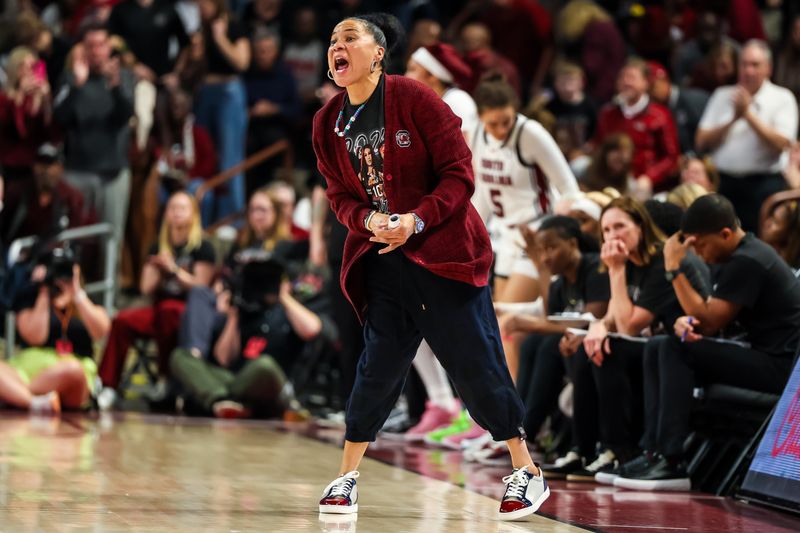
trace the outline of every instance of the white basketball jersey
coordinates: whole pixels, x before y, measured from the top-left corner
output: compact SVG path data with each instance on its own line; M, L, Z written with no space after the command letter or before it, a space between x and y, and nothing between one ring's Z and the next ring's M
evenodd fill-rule
M524 164L519 153L519 137L527 118L519 113L511 133L506 141L500 142L486 132L480 122L471 138L475 184L474 203L490 229L530 222L543 215L551 212L554 194L544 174L536 164Z

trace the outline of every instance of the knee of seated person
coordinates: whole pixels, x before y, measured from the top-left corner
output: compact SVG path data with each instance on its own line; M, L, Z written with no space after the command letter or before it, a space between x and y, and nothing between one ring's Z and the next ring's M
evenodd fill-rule
M266 375L282 375L283 372L276 360L272 356L266 355L262 355L250 363L255 369L257 371Z
M59 362L59 370L62 376L69 378L76 378L85 379L83 367L77 359L71 358Z

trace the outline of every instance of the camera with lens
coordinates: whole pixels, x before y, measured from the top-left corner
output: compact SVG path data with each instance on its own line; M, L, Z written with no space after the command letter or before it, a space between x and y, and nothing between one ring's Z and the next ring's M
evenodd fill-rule
M235 269L230 281L232 295L232 304L242 312L248 314L263 312L276 303L286 270L284 263L269 252L262 250L245 250L235 255Z
M53 291L59 292L58 282L71 283L73 276L73 270L74 266L77 262L76 254L70 247L64 246L60 246L48 251L38 262L46 267L47 273L43 283Z

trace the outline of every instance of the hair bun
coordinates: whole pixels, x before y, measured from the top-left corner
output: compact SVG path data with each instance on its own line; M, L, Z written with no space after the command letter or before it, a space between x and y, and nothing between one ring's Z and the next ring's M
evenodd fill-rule
M405 30L397 17L388 13L381 12L361 15L355 17L371 23L378 27L383 33L386 39L386 52L390 53L394 52L403 40L405 35Z

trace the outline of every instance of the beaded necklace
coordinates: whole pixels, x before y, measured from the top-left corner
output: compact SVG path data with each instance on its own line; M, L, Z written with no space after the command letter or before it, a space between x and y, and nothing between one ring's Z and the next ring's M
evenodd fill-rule
M340 137L344 137L350 129L352 125L366 105L366 102L365 102L359 106L353 115L349 120L341 132L339 128L341 122L343 118L344 109L340 110L339 114L336 121L334 131L336 135Z

